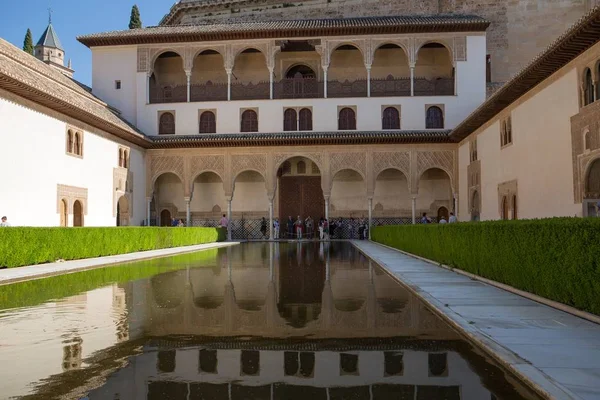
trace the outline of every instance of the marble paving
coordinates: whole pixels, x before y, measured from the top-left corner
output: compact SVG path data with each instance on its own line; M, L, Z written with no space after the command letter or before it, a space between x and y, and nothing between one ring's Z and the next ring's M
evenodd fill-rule
M509 369L553 399L580 399L585 400L600 399L600 325L536 302L399 252L390 248L366 241L352 241L355 246L407 286L473 341L488 350Z

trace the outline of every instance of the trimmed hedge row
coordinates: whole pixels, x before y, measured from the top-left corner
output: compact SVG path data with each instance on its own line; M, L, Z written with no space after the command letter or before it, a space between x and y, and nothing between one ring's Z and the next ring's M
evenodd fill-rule
M13 267L53 262L59 259L71 260L113 255L149 250L216 242L225 240L226 234L225 230L220 228L180 228L134 227L87 228L49 228L12 227L8 228L0 228L0 266Z
M372 228L372 240L456 268L562 303L596 314L600 315L600 218L553 218L540 220L496 221L439 225L384 226Z

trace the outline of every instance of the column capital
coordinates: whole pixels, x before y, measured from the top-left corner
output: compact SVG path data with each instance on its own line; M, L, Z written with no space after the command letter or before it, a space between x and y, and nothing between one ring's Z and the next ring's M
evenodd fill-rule
M152 201L153 197L146 197L146 201L150 203Z
M410 69L414 69L416 67L416 63L414 62L410 63L409 64Z
M225 68L226 73L229 75L230 75L232 74L233 68Z
M416 200L418 196L417 194L411 194L411 196L412 200Z
M225 198L227 202L231 202L232 200L233 195L231 194L227 194L226 192L225 197Z
M184 197L184 201L187 203L189 203L191 201L191 197L186 197L188 196Z
M365 63L365 68L369 71L371 70L372 66L373 65L369 63Z
M153 70L149 70L146 72L147 78L150 78L153 74Z
M192 72L192 70L184 70L184 71L186 75L186 77L191 78Z

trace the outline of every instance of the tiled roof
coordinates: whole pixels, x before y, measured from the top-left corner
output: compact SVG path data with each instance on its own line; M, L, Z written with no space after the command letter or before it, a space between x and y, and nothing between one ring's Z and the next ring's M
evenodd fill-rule
M0 88L1 88L91 125L129 141L147 147L148 139L109 108L107 104L98 99L75 82L55 69L4 40L0 38Z
M456 141L461 141L481 127L525 94L597 43L600 39L600 6L593 9L584 16L536 57L532 61L505 84L455 128L451 133L451 137Z
M214 147L261 146L296 145L318 145L355 144L385 144L408 143L452 143L448 130L404 131L383 131L346 131L324 132L292 132L258 133L205 134L193 135L175 135L153 136L151 148Z
M261 22L227 23L200 25L189 25L163 26L108 32L79 36L78 40L88 47L114 45L225 40L262 38L301 37L337 35L350 35L395 34L408 33L485 31L489 25L488 21L480 17L471 15L411 15L404 16L367 17L338 19L319 19L289 20Z
M52 25L50 23L38 41L36 46L40 46L53 47L58 49L63 50L63 48L57 35Z

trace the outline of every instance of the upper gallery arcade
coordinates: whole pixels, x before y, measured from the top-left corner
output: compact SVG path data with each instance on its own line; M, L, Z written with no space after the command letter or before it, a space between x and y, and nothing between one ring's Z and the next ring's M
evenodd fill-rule
M452 128L485 99L485 30L490 23L476 16L411 16L407 17L374 17L339 20L306 20L187 26L162 26L136 30L102 33L79 37L79 41L90 47L93 53L93 85L95 94L119 109L125 117L147 134L177 134L302 131L375 130L390 129L413 130ZM252 111L251 122L242 122L244 111Z

